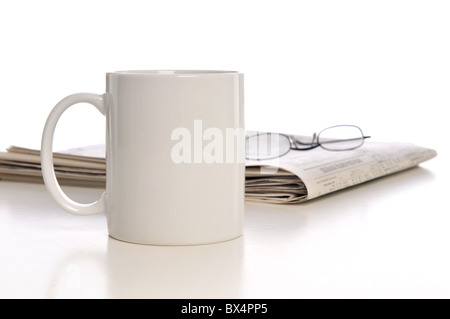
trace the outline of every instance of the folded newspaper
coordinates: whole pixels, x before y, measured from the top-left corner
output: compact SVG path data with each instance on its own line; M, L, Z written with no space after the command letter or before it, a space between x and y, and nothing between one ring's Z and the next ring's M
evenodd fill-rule
M365 143L362 147L354 150L338 152L329 151L319 148L307 151L292 151L277 159L246 162L246 200L259 202L285 204L299 203L308 200L339 190L413 167L436 156L436 151L426 148L405 143L383 143L370 141ZM105 151L104 145L95 145L54 153L54 164L57 178L61 185L92 187L105 187L106 178ZM42 182L42 178L40 166L40 151L12 146L4 152L0 152L0 180L31 182Z

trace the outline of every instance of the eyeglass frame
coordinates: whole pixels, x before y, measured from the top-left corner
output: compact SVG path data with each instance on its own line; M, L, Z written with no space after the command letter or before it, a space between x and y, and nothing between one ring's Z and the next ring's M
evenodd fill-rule
M258 160L256 161L264 160L268 160L278 158L286 155L292 150L301 151L305 151L314 149L320 146L324 149L328 151L334 151L336 152L353 150L361 147L364 143L365 139L371 138L371 136L365 136L360 127L353 125L347 125L345 124L341 125L337 125L331 126L321 130L318 134L313 132L312 143L304 143L297 140L293 135L288 135L283 133L265 132L261 134L269 134L267 135L276 134L282 136L288 139L290 146L285 152L277 156L261 159L251 159L246 156L246 159L251 160ZM361 133L362 142L360 145L349 148L343 149L330 149L325 147L320 143L319 138L321 133L325 131L334 128L338 127L353 127L358 129ZM295 144L308 145L310 146L305 148L300 148ZM251 138L260 134L260 131L255 135L246 137L246 141ZM336 140L337 142L342 140ZM294 144L297 147L293 147Z

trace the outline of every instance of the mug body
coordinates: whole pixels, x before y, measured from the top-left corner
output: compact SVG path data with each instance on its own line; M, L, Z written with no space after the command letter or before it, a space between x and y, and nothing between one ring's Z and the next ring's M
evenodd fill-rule
M114 238L133 243L161 245L188 245L214 243L232 239L241 235L243 227L245 168L243 151L244 147L243 75L236 72L220 71L124 71L107 74L106 101L107 138L106 145L107 180L105 200L109 234Z

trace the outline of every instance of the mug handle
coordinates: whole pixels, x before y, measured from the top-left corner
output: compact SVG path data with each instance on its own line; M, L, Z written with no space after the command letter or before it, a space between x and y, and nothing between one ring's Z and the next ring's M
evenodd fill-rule
M53 153L52 149L54 132L58 121L61 115L71 106L78 103L88 103L94 106L105 116L105 101L104 96L90 93L79 93L68 96L59 102L53 109L49 115L44 128L41 147L41 167L43 177L47 190L61 207L70 213L84 216L103 213L105 212L105 194L104 192L99 200L89 204L84 204L73 201L63 192L56 178L53 161Z

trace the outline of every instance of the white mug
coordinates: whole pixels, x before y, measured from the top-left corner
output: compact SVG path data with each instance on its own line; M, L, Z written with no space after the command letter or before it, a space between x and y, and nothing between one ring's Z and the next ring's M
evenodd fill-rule
M63 209L76 215L106 214L108 230L111 237L127 242L156 245L190 245L214 243L228 240L241 236L243 229L245 169L244 150L243 75L237 72L225 71L120 71L106 74L106 93L102 95L83 93L71 95L60 101L50 113L44 128L41 149L42 174L48 191ZM52 153L53 136L58 119L67 108L74 104L83 102L93 104L106 118L106 190L98 201L90 204L77 203L65 195L58 183L54 171Z

